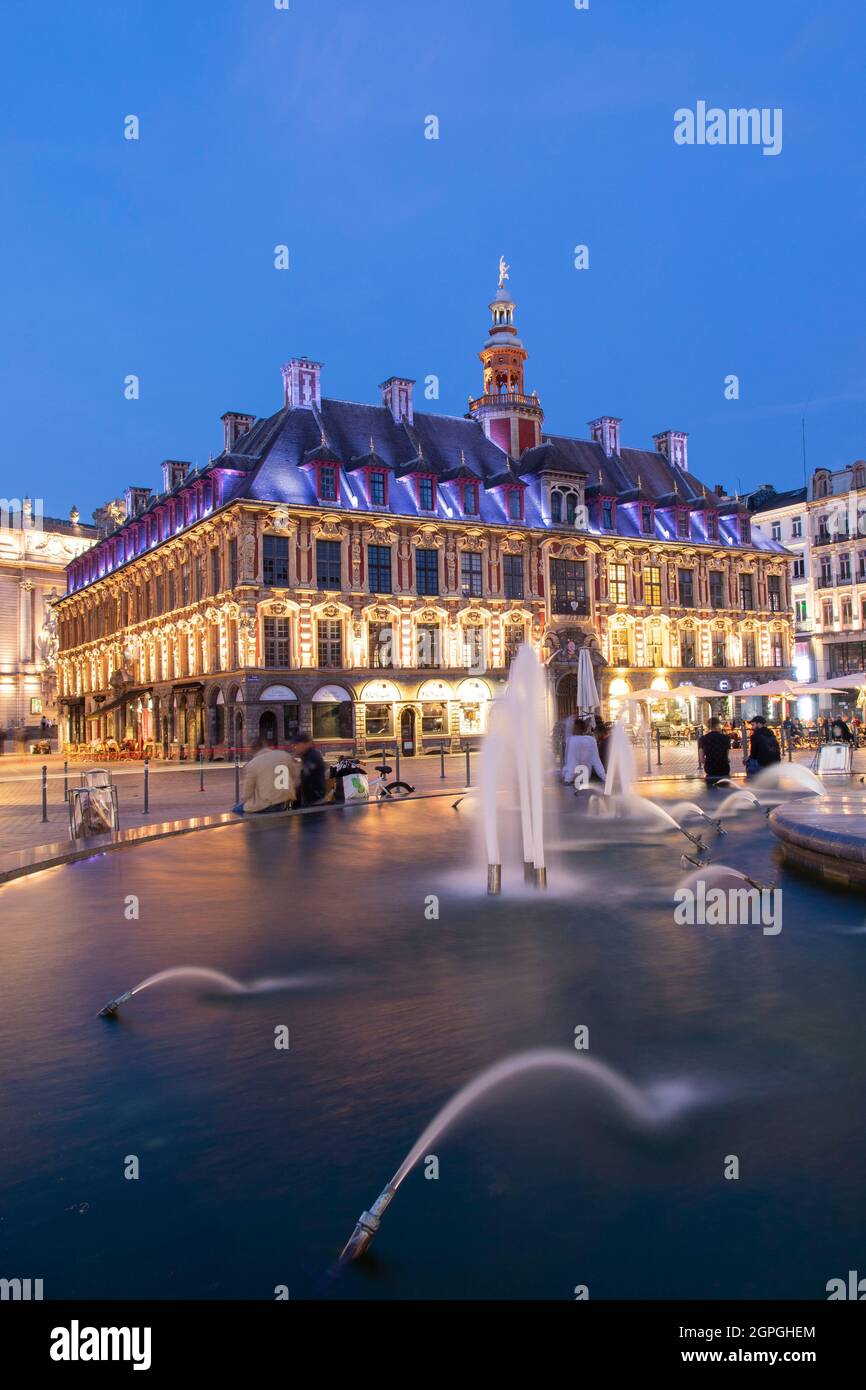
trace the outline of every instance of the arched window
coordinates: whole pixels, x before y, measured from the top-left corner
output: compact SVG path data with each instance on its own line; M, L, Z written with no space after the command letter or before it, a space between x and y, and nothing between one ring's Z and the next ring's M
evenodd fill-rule
M562 494L557 490L551 494L551 518L554 523L561 523L562 519Z

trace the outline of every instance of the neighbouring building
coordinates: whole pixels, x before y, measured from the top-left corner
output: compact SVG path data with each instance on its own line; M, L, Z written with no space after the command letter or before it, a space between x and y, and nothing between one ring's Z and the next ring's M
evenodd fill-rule
M575 710L578 652L589 649L605 704L614 711L630 689L709 685L721 693L790 673L791 657L789 556L783 545L757 532L747 504L705 485L690 471L687 434L666 429L645 450L622 446L617 416L593 419L588 440L549 433L538 394L524 388L525 359L503 266L482 351L483 389L460 418L420 411L412 380L394 375L381 384L375 405L323 397L323 365L300 356L282 366L283 404L265 419L234 411L223 415L223 451L202 467L167 459L160 489L127 488L124 520L69 566L69 595L59 604L61 697L66 711L64 735L73 743L123 737L163 755L186 755L201 744L219 756L261 734L282 741L302 727L332 746L400 738L404 752L459 743L486 728L490 702L503 690L515 651L530 642L549 671L550 722Z
M68 522L44 516L38 501L0 498L0 730L6 737L6 752L10 751L14 739L25 741L41 732L43 719L52 724L57 718L56 689L57 632L53 601L66 591L66 567L85 552L97 537L95 528L81 524L74 509Z
M805 488L778 494L769 484L751 495L755 530L792 551L791 580L795 635L794 665L799 678L845 685L844 676L866 671L866 462L860 460L839 470L817 469Z

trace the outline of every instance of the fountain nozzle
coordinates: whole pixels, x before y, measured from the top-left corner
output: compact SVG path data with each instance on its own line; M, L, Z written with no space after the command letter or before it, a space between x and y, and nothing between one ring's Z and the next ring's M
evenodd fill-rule
M534 874L534 881L536 889L546 890L547 886L547 870L545 866L536 866Z
M120 1006L131 998L134 992L133 990L128 990L119 996L111 1000L98 1012L97 1017L112 1018L116 1016Z
M341 1252L338 1263L340 1265L351 1263L366 1252L381 1224L381 1217L395 1195L396 1188L386 1187L374 1203L370 1210L362 1212L350 1238Z
M501 894L501 865L497 864L488 864L487 869L487 893L491 896L496 896Z

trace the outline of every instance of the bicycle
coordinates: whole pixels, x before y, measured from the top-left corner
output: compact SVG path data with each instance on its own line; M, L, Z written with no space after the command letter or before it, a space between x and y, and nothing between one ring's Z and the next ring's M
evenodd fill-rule
M385 764L376 766L375 771L381 775L368 784L368 796L373 799L372 795L375 791L375 799L379 801L389 799L401 799L415 792L415 787L403 780L386 783L385 779L392 771L391 767Z

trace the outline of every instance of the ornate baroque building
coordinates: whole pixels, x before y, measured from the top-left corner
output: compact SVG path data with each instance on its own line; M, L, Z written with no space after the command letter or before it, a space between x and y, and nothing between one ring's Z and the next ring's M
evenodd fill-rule
M69 742L128 737L163 754L188 754L198 745L223 753L263 733L282 742L301 726L332 746L400 738L406 753L484 732L490 703L502 689L518 645L529 641L549 669L551 721L574 709L578 650L587 645L608 707L629 690L650 685L662 691L690 681L724 691L790 672L789 555L780 543L752 533L747 505L708 488L689 471L687 435L670 429L655 436L652 450L622 447L618 417L592 420L588 441L549 434L538 395L524 388L526 352L518 336L504 262L482 351L483 390L462 418L417 412L413 380L391 376L374 406L323 398L321 363L298 357L282 367L283 406L267 419L231 412L223 416L224 451L200 470L174 459L163 463L163 490L127 489L126 519L69 567L69 594L59 605L61 693Z
M55 720L57 633L53 601L66 590L66 567L94 542L96 529L79 523L74 510L70 522L42 516L41 505L26 499L0 499L0 730L9 735L32 736L40 731L42 719Z

